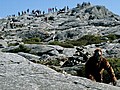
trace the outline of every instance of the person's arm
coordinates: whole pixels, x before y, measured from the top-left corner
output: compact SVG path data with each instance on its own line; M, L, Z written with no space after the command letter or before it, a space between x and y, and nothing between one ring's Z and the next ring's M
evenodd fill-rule
M118 83L116 81L118 80L116 79L114 71L112 67L109 63L104 57L103 59L105 67L105 68L109 74L112 80L114 86L115 85Z
M85 68L85 74L86 78L90 79L94 81L96 80L94 78L91 74L91 58L92 60L91 56L87 62L86 61Z

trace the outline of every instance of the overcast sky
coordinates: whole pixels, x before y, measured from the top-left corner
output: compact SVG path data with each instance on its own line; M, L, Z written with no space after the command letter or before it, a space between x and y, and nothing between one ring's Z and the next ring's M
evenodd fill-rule
M47 9L50 8L57 6L58 9L63 8L65 6L69 6L71 8L75 7L77 4L78 3L82 4L82 2L89 2L94 5L102 5L104 6L114 13L120 15L120 0L0 0L0 17L6 17L7 15L11 15L16 14L16 16L18 12L24 11L28 9L30 9L30 11L34 9L38 9L44 11L48 12L47 11Z

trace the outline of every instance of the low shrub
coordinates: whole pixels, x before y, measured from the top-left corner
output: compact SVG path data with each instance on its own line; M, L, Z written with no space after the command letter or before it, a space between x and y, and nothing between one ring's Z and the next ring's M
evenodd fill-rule
M41 39L37 37L33 38L25 39L23 39L23 42L26 44L40 44L41 43Z
M112 41L119 38L117 35L113 34L110 34L106 36L110 41Z
M16 46L20 44L18 43L12 43L8 44L8 46Z
M108 58L108 60L113 68L116 76L118 80L119 78L120 80L120 58Z
M19 47L10 51L10 52L15 53L22 52L29 53L30 51L30 49L23 45L19 45Z
M48 43L51 45L57 45L67 48L73 48L75 47L71 44L64 42L55 41Z
M66 47L71 47L72 48L74 46L83 46L91 44L97 44L105 41L107 40L101 40L101 36L90 35L86 35L81 38L77 40L67 40L64 42L62 42L56 41L48 43L54 45L58 45L68 48Z
M76 46L82 46L92 44L97 44L103 42L103 39L102 41L100 36L90 35L86 35L81 38L77 40L69 40L65 42L73 45Z
M60 66L60 61L55 59L56 60L50 60L45 61L43 60L42 62L42 60L35 63L46 65L49 66L53 65L54 66Z
M66 43L71 44L74 46L80 46L87 45L87 40L83 40L79 41L75 40L69 40L67 41L66 42Z
M66 43L71 44L74 46L83 46L93 44L98 44L104 42L110 41L110 42L114 40L119 38L119 37L113 34L110 34L106 36L100 36L90 35L86 35L77 40L69 40L65 41Z

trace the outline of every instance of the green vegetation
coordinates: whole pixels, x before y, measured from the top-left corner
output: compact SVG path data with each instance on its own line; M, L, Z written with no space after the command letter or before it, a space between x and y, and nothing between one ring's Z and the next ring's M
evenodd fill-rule
M110 34L106 36L110 41L120 38L114 34Z
M120 58L108 58L108 60L110 64L113 68L114 71L117 78L118 79L120 79ZM111 82L110 81L110 77L106 71L103 73L104 82L107 83Z
M22 52L29 53L30 51L30 49L23 45L19 45L19 47L10 51L10 52L15 53Z
M49 43L49 44L54 45L59 45L67 48L71 48L75 46L83 46L93 44L99 44L99 43L108 41L112 42L114 40L120 38L118 37L117 36L113 34L110 34L106 36L100 36L90 35L86 35L77 40L67 40L63 42L55 41Z
M97 44L101 42L103 41L101 41L99 36L90 35L86 35L81 38L77 40L72 40L66 41L66 42L75 46L79 46L93 44Z
M43 60L35 62L36 63L45 65L49 66L53 65L51 66L60 66L60 61L55 59L56 60L51 60L43 61L45 60L41 61Z
M57 45L67 48L71 48L75 47L71 44L64 42L55 41L48 43L51 45Z
M26 44L40 44L41 43L41 39L37 37L33 38L25 39L23 39L23 42Z
M20 44L18 43L12 43L8 44L8 46L16 46Z
M120 38L118 37L117 36L113 34L110 34L106 36L100 36L90 35L86 35L77 40L69 40L65 41L66 43L71 44L74 46L81 46L93 44L99 44L99 43L108 41L112 42L114 40Z
M57 41L51 42L48 44L55 45L59 45L63 47L69 48L73 48L75 46L79 46L91 44L96 44L102 42L102 40L100 40L100 36L88 35L86 35L81 38L77 40L66 40L65 42L61 42Z

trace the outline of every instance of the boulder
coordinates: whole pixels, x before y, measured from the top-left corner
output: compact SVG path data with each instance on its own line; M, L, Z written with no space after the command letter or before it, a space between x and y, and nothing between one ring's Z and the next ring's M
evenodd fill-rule
M56 55L54 56L58 56L60 52L61 53L63 51L63 47L55 45L45 45L31 44L24 44L26 45L22 44L20 45L7 47L1 50L4 52L15 52L13 53L18 52L25 52L35 54L41 56L44 54L47 54L52 56Z
M47 53L50 55L53 56L58 56L59 54L59 52L58 51L54 49L55 50L53 50Z
M31 50L30 53L36 54L40 56L44 55L42 54L54 55L58 55L60 51L61 52L63 49L63 48L59 46L53 45L43 45L31 44L33 45L29 44L24 45Z
M57 50L58 51L63 51L65 49L63 47L56 45L48 45L48 46Z
M75 48L64 48L63 53L65 55L68 57L70 57L74 55L76 50Z
M19 46L18 44L17 46L13 46L7 47L2 49L2 52L12 52L20 47Z
M2 90L120 90L120 87L109 85L101 83L93 82L92 81L82 77L80 77L62 74L55 71L43 65L33 63L29 61L23 57L16 54L10 53L0 53L0 88Z
M0 48L4 48L8 46L7 42L4 40L0 39Z
M110 57L115 58L120 58L119 54L120 56L119 51L120 53L120 43L109 43L105 42L107 43L102 43L98 45L99 44L93 44L85 46L87 48L85 50L91 54L89 55L93 55L94 50L97 48L101 48L103 53L104 58L105 57L107 57L110 58L108 57L112 58Z
M83 74L84 74L83 70L84 72L83 68L84 70L84 64L78 64L80 65L75 65L71 67L72 66L62 67L62 70L66 72L68 74L75 76L82 76L83 77L82 73Z
M46 53L53 50L54 49L50 47L46 47L46 45L42 45L34 44L26 44L25 46L31 49L31 53L36 53L36 54L40 53L41 54Z
M31 61L37 62L38 60L39 62L41 57L31 54L22 52L18 52L18 55L22 56Z
M22 31L16 35L19 36L21 38L26 39L27 38L31 38L38 37L42 39L46 39L48 34L44 31L42 30L32 28L34 29L30 30L25 31L27 30Z

